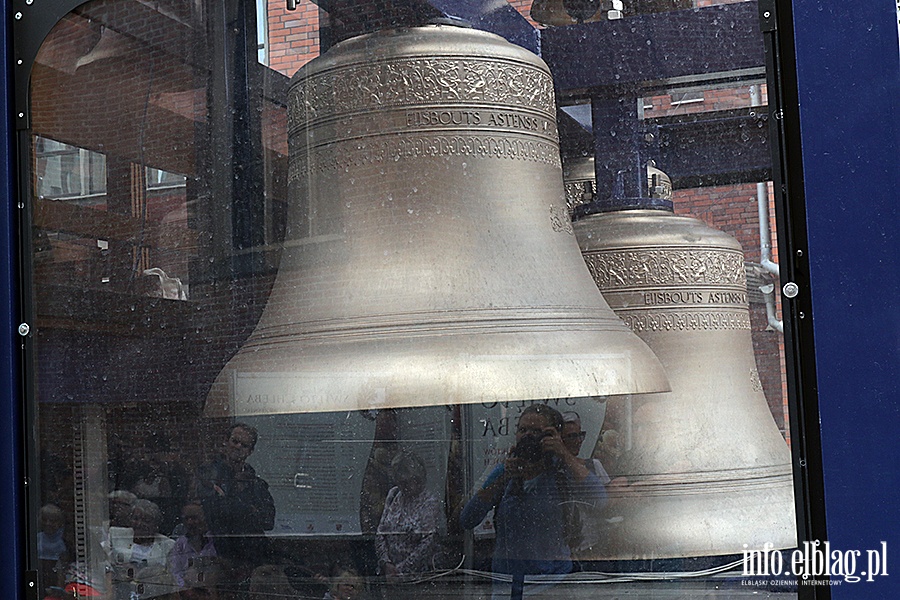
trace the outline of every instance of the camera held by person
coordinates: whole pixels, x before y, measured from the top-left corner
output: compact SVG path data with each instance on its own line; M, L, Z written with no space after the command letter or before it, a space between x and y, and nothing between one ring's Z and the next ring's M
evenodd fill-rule
M539 432L533 432L523 435L510 452L511 456L518 458L531 463L538 462L546 458L547 453L544 447L543 440L548 437L552 437L552 432L548 431L543 431Z

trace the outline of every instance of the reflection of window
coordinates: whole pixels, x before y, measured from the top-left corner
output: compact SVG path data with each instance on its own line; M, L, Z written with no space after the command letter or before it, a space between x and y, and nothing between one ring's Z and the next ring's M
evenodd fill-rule
M105 194L106 190L106 157L102 154L38 136L35 141L37 179L36 184L36 194L42 198L77 198Z
M268 65L267 28L267 4L268 0L256 0L257 11L256 15L257 35L257 40L258 62L264 65Z
M186 181L186 177L177 173L173 173L158 169L148 167L146 171L147 185L147 189L154 189L176 187L184 186Z
M692 91L690 92L674 92L670 94L671 100L671 105L675 106L694 103L699 103L704 101L704 91Z

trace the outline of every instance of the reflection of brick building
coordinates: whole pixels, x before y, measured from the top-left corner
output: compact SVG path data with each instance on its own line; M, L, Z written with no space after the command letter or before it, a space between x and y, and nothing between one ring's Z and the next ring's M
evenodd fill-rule
M268 3L267 26L268 39L267 62L269 67L289 76L319 53L319 38L318 34L319 18L319 8L309 0L302 0L295 11L287 11L284 2L273 0Z

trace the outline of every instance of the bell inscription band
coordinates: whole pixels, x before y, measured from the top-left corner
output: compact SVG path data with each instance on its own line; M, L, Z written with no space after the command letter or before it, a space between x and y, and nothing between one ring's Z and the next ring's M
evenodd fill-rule
M207 414L220 416L326 411L608 395L668 390L665 373L651 351L609 309L586 270L565 208L552 81L547 67L538 57L494 35L471 29L437 25L377 32L342 42L297 72L289 90L290 213L281 265L268 304L253 334L222 371L207 399Z
M797 545L789 450L771 415L760 385L752 346L743 252L737 240L693 218L675 215L665 210L621 210L589 215L573 224L587 264L611 308L650 346L665 366L672 385L671 393L611 399L607 402L606 420L595 453L614 479L605 513L597 517L595 543L582 551L583 559L645 559L740 554L746 547L759 548L770 542L779 550Z

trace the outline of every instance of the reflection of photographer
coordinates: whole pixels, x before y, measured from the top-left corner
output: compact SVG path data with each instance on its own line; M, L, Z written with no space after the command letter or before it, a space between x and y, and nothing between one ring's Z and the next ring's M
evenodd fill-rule
M559 412L545 404L534 404L524 410L518 422L515 445L504 462L493 470L481 488L467 503L460 517L462 527L470 528L476 527L491 509L495 509L496 540L492 566L494 571L513 575L512 588L495 585L494 597L522 598L525 575L541 575L544 582L559 578L572 571L572 557L567 539L570 511L566 509L574 503L600 504L605 500L605 488L597 475L590 472L583 462L567 450L562 438L563 418ZM529 591L536 590L541 586L530 586Z

